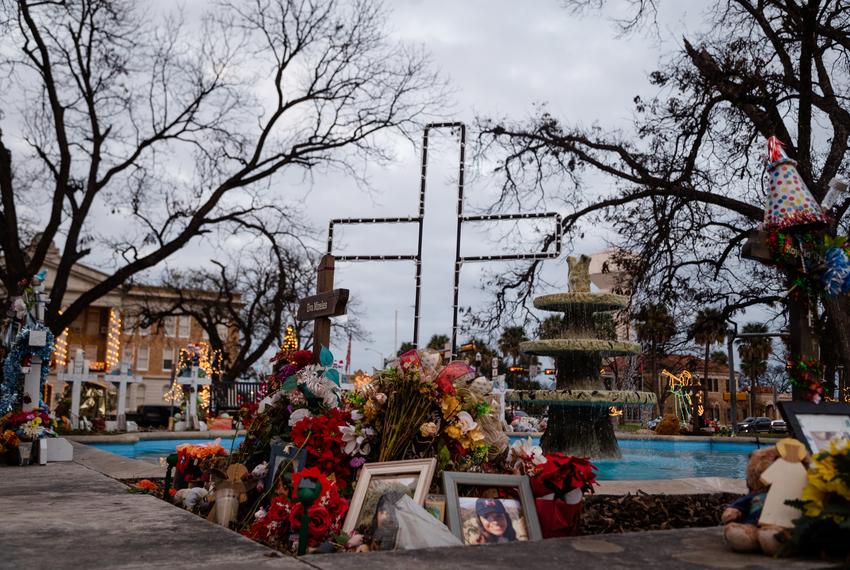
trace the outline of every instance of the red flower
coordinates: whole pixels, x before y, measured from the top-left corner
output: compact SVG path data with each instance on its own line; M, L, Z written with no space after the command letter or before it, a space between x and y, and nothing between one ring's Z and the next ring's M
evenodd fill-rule
M296 352L292 355L291 362L296 365L299 369L313 363L314 359L313 351L307 350L301 350Z
M449 378L445 377L438 377L436 380L436 384L439 390L444 394L454 394L455 390L454 386Z
M593 492L593 487L596 483L595 467L588 459L569 456L557 452L546 455L547 462L542 465L539 473L530 479L533 493L537 498L551 493L564 494L574 489L581 489L585 492Z

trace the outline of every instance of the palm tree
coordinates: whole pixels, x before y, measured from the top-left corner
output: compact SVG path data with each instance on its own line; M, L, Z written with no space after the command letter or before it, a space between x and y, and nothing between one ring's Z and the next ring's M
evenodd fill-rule
M442 335L436 334L432 336L427 345L427 348L442 351L444 350L446 345L449 341L449 337L446 335Z
M708 402L707 388L711 346L720 343L725 339L727 327L724 314L721 310L709 307L698 312L688 332L689 336L697 343L703 345L705 349L703 385L703 401Z
M552 315L542 321L539 326L537 336L541 339L554 339L559 338L562 336L564 325L564 319L560 316L556 315Z
M527 341L528 339L522 326L509 326L504 328L501 336L498 342L498 347L504 356L510 356L512 360L512 364L516 364L520 354L519 346L521 342Z
M657 388L659 414L663 409L663 403L666 398L664 393L661 389L657 371L658 359L664 354L665 346L676 333L675 323L666 306L662 303L648 303L641 306L633 316L637 337L650 357L651 381Z
M760 379L767 371L768 360L772 347L771 339L767 337L749 337L743 336L738 349L741 362L741 370L750 382L750 416L756 415L756 394ZM768 333L768 326L763 323L748 323L742 328L742 333Z

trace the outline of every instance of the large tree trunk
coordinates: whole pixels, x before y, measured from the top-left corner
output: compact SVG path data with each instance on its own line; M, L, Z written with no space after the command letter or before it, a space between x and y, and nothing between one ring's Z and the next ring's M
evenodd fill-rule
M828 344L837 363L842 368L839 377L838 396L841 401L847 395L846 391L848 387L847 377L850 372L850 301L847 296L839 296L831 298L825 298L824 307L827 318L827 333L823 339L823 344Z

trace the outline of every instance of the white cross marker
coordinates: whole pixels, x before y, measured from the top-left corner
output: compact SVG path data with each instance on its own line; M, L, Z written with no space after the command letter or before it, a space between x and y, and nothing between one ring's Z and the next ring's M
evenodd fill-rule
M175 380L177 383L191 386L191 392L189 396L188 413L188 417L190 429L196 430L200 428L197 412L197 406L198 386L209 385L212 383L210 377L202 376L203 372L198 366L191 366L189 377L182 377L178 376Z
M70 412L72 429L78 429L79 425L79 419L81 389L82 383L95 380L96 376L91 375L89 371L90 362L84 358L84 354L82 350L78 349L74 358L68 363L66 372L60 371L58 375L58 381L72 384L72 393L71 408Z
M117 406L117 426L119 430L126 430L126 404L127 384L140 382L144 379L140 376L132 375L129 370L129 364L122 361L120 369L116 368L113 373L105 376L105 379L113 383L118 383L119 387Z

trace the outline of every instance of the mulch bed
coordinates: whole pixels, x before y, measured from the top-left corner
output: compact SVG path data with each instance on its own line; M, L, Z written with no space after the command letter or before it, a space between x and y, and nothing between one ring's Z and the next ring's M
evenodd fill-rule
M719 494L669 495L656 495L642 494L619 496L600 495L586 496L582 522L582 534L601 534L653 530L663 530L683 528L717 526L721 524L721 516L724 509L741 495L724 493Z

